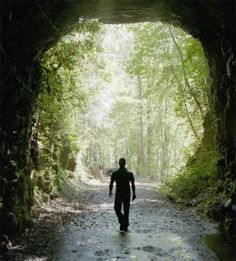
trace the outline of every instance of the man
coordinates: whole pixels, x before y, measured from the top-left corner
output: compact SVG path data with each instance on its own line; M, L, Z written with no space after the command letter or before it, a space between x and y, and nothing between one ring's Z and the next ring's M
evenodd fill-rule
M134 177L132 172L130 172L125 168L126 162L125 158L120 158L119 160L119 164L120 168L114 172L112 173L109 188L109 196L111 197L112 195L113 183L116 182L116 188L115 201L114 208L120 224L120 230L123 231L127 231L129 224L129 219L130 197L130 184L131 182L133 195L132 198L134 200L136 199L135 188L135 182ZM121 212L122 206L123 204L123 210L124 214Z

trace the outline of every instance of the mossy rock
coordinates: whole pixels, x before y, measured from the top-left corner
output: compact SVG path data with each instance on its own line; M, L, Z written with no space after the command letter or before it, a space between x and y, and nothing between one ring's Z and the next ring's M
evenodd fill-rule
M42 195L42 201L45 203L49 203L50 202L50 198L49 195L48 195L44 193Z

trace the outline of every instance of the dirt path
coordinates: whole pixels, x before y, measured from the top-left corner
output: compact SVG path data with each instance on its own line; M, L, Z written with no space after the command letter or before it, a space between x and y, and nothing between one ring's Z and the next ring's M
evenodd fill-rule
M188 210L177 207L161 197L156 191L155 186L150 183L137 183L137 200L131 205L130 218L130 228L128 233L120 233L116 217L113 208L113 199L108 198L108 192L107 181L105 184L83 189L81 193L81 202L84 207L83 211L76 216L67 230L63 232L54 249L56 254L53 255L53 260L143 260L194 260L198 261L203 260L217 260L216 256L205 247L202 242L203 235L214 231L214 225L204 222L192 212Z
M70 261L74 260L78 261L107 260L138 260L142 261L155 260L175 261L194 260L198 261L205 260L209 261L218 259L202 242L203 236L215 232L215 225L202 220L190 209L183 209L171 203L160 195L156 190L156 186L150 182L137 182L137 199L131 204L129 233L120 233L116 216L113 207L114 198L108 198L108 178L102 184L94 186L87 186L82 189L78 196L79 200L76 204L68 203L60 199L55 200L49 209L41 210L33 228L16 242L14 242L15 250L3 259L6 260L51 260ZM73 198L72 193L67 193L69 197Z

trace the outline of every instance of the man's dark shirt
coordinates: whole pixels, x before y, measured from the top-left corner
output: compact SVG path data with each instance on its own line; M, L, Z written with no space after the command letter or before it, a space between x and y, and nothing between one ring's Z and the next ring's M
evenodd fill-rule
M112 182L116 181L116 199L123 199L130 200L130 182L134 183L134 177L132 172L130 172L125 168L120 168L111 174L111 180Z

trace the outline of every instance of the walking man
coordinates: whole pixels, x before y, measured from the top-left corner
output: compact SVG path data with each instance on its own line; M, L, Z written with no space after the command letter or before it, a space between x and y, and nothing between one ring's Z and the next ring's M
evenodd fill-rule
M132 186L132 200L136 200L135 187L135 182L134 178L133 173L129 171L125 168L126 162L125 158L120 158L119 160L119 164L120 168L114 172L112 173L109 188L109 196L111 197L112 195L113 183L116 182L116 188L115 201L114 208L120 224L120 231L128 231L129 221L130 198L131 197L130 188L130 182ZM123 207L123 214L122 211L122 205Z

